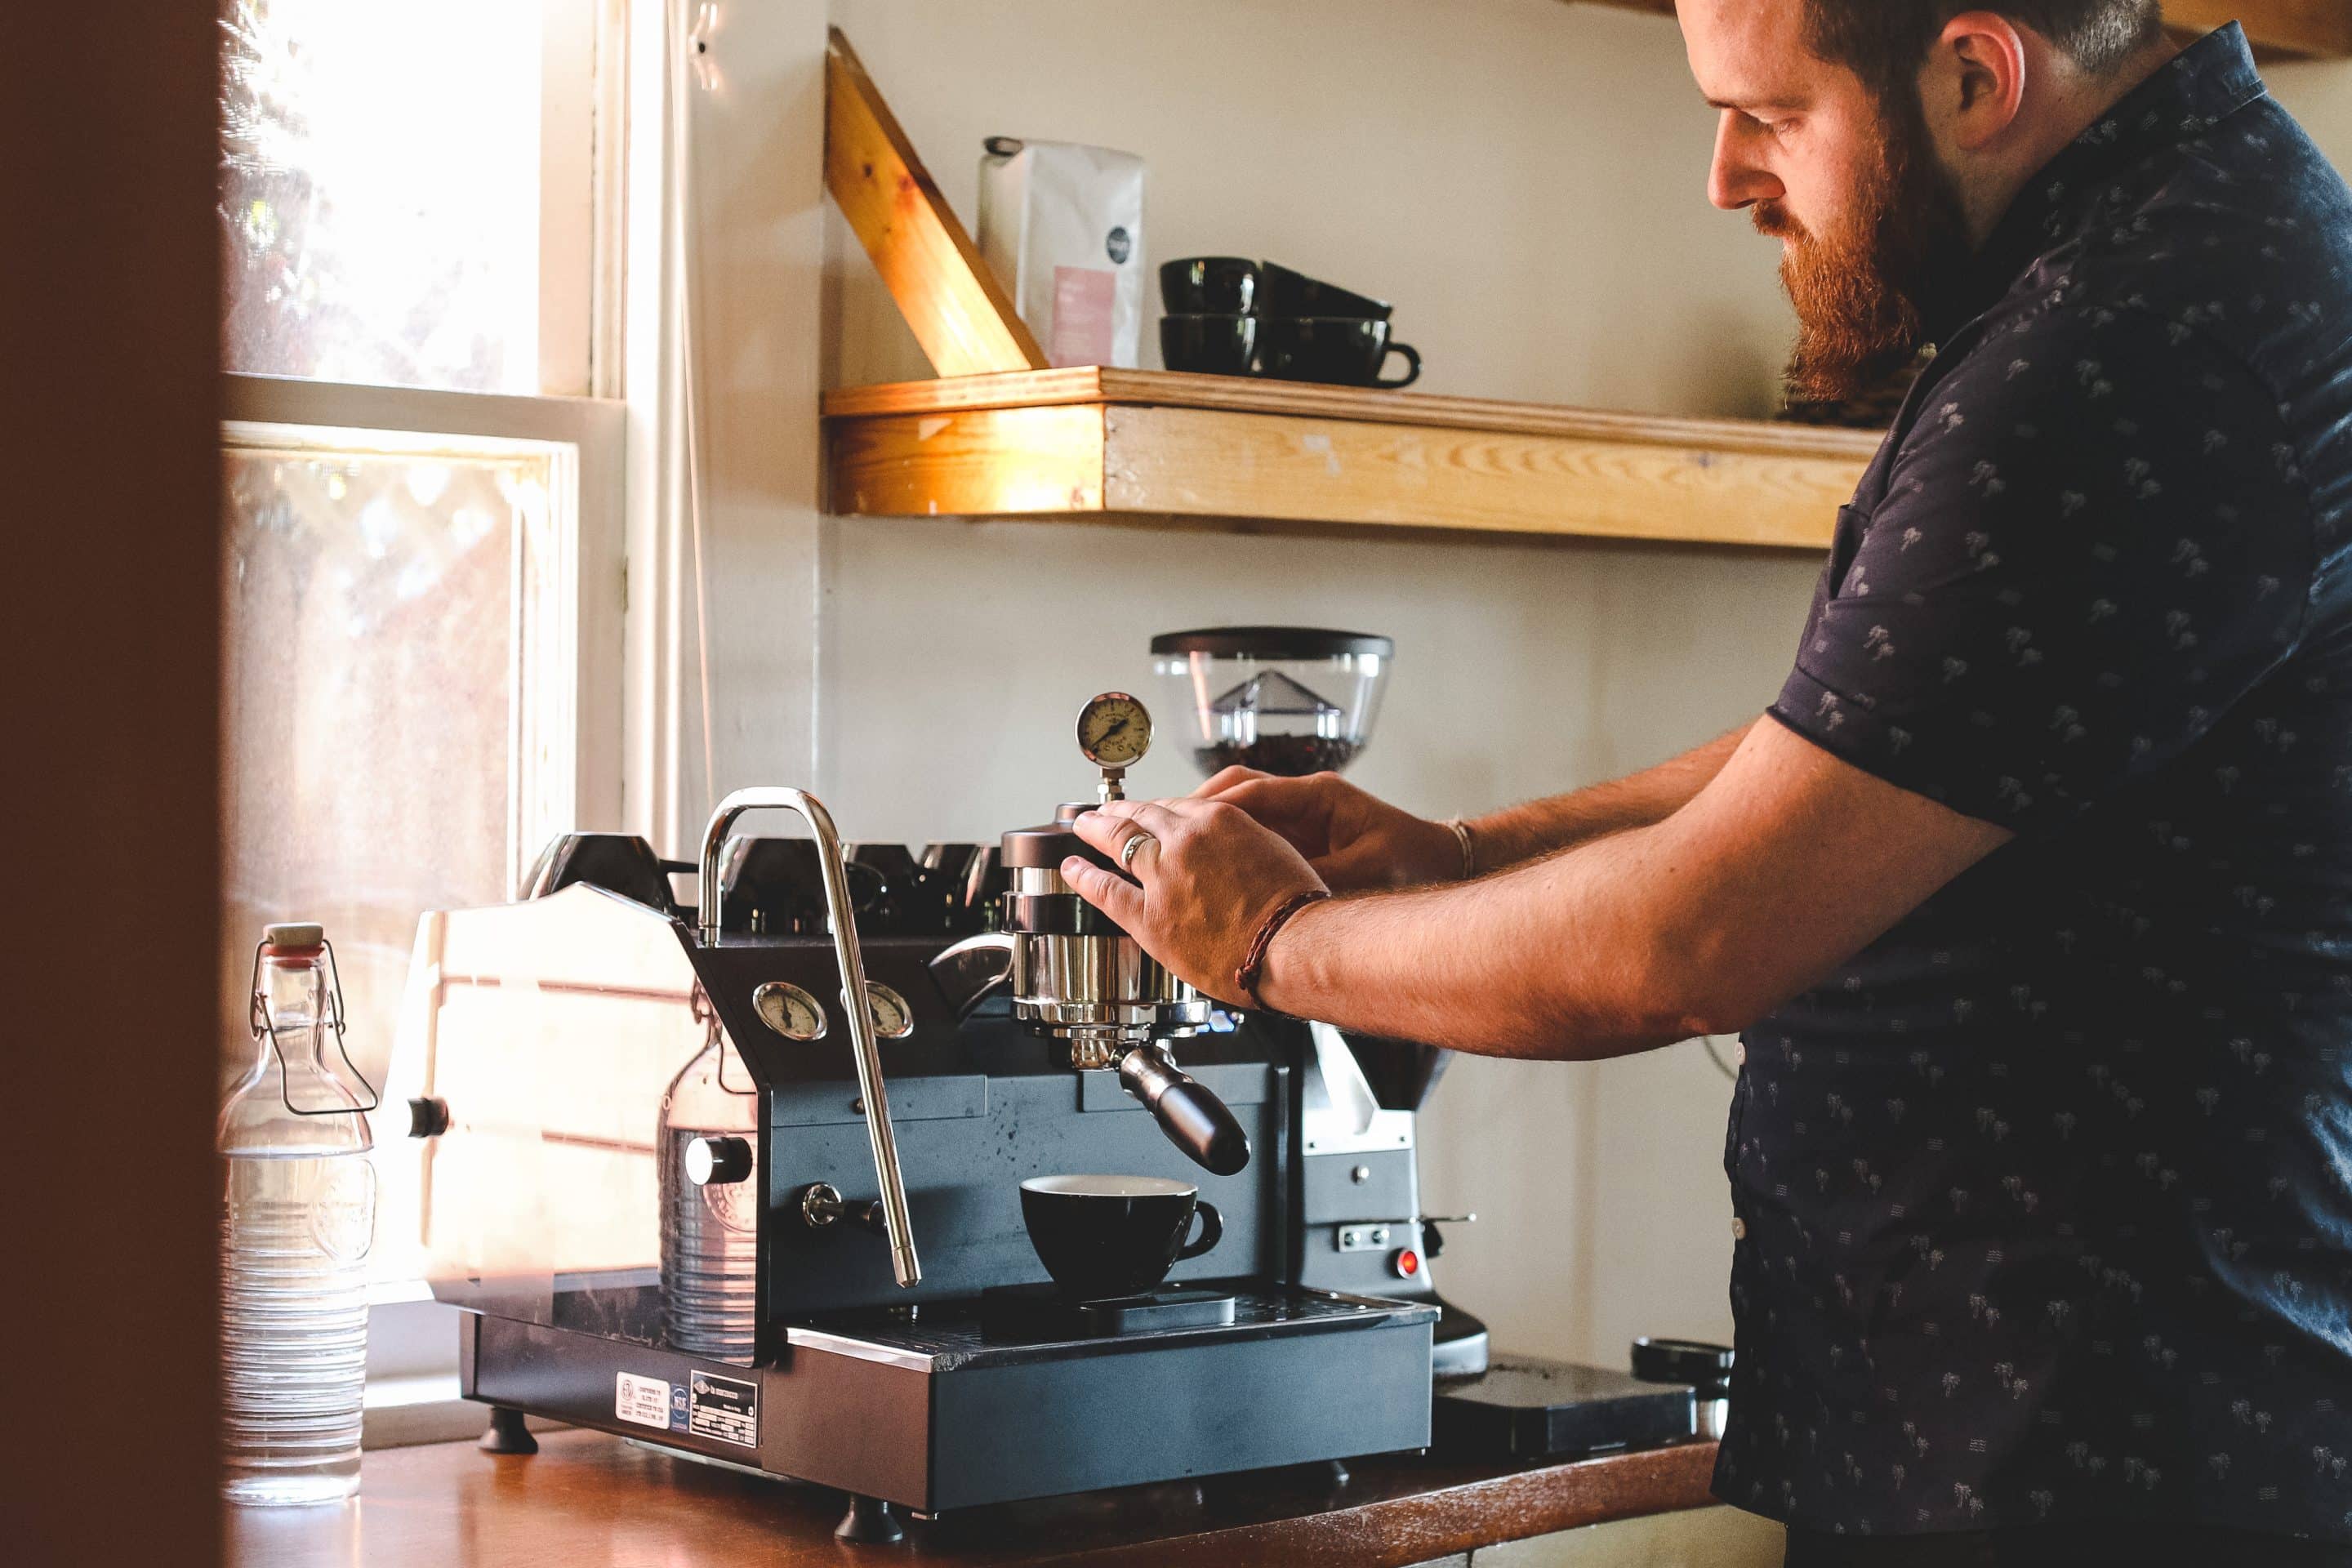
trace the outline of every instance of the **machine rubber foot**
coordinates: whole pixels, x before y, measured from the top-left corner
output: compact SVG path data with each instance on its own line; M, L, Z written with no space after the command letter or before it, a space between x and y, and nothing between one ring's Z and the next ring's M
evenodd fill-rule
M489 1421L477 1446L484 1451L496 1454L530 1455L539 1452L540 1444L527 1428L523 1413L520 1410L501 1405L493 1405Z
M852 1493L847 1510L834 1531L837 1539L856 1543L867 1544L887 1544L903 1541L905 1534L898 1506L888 1500Z

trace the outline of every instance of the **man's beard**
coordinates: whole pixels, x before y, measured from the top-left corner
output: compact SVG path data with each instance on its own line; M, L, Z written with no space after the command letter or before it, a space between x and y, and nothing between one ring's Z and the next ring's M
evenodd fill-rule
M1758 231L1787 241L1780 274L1799 320L1799 338L1786 375L1791 396L1801 401L1836 402L1854 397L1913 361L1925 342L1924 305L1964 266L1971 249L1960 200L1949 177L1937 165L1916 110L1882 112L1883 163L1856 201L1852 220L1841 232L1817 235L1802 226L1778 201L1759 201L1752 214Z

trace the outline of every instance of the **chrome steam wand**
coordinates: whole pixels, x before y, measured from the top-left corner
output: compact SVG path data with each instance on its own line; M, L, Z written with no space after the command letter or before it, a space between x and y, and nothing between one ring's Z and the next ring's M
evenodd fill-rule
M794 788L767 786L734 791L719 803L706 829L698 884L699 935L705 944L715 944L720 937L719 861L727 835L737 818L750 810L774 808L794 812L807 823L816 842L824 875L828 917L844 987L843 1000L854 1047L854 1059L869 1140L880 1189L880 1200L895 1279L901 1288L912 1288L921 1279L890 1117L839 837L827 810L814 796Z

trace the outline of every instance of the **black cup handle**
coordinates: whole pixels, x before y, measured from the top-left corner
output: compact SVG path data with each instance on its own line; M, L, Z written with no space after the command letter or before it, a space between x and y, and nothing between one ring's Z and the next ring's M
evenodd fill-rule
M1410 363L1407 373L1400 379L1393 380L1381 379L1376 375L1373 384L1380 387L1401 388L1412 384L1418 379L1422 370L1422 360L1416 349L1408 343L1391 342L1382 355L1382 368L1385 368L1386 355L1399 353L1405 355Z
M1196 1204L1195 1215L1202 1220L1201 1234L1197 1240L1184 1247L1177 1253L1175 1261L1182 1261L1199 1257L1212 1250L1222 1238L1223 1229L1221 1215L1213 1205L1204 1200Z

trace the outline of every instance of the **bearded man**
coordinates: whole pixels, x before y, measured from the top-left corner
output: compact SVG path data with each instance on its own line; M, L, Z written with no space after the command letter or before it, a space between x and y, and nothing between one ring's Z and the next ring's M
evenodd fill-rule
M1635 777L1456 824L1423 822L1339 782L1224 773L1191 800L1117 804L1077 823L1101 859L1069 862L1072 882L1180 975L1222 1000L1496 1056L1593 1059L1744 1029L1729 1132L1738 1364L1715 1487L1725 1500L1790 1522L1789 1563L2042 1563L2094 1546L2218 1563L2352 1563L2352 195L2264 89L2235 26L2175 53L2152 0L1681 0L1691 68L1721 119L1708 195L1782 241L1803 390L1831 396L1938 346L1839 528L1780 698L1749 728Z

